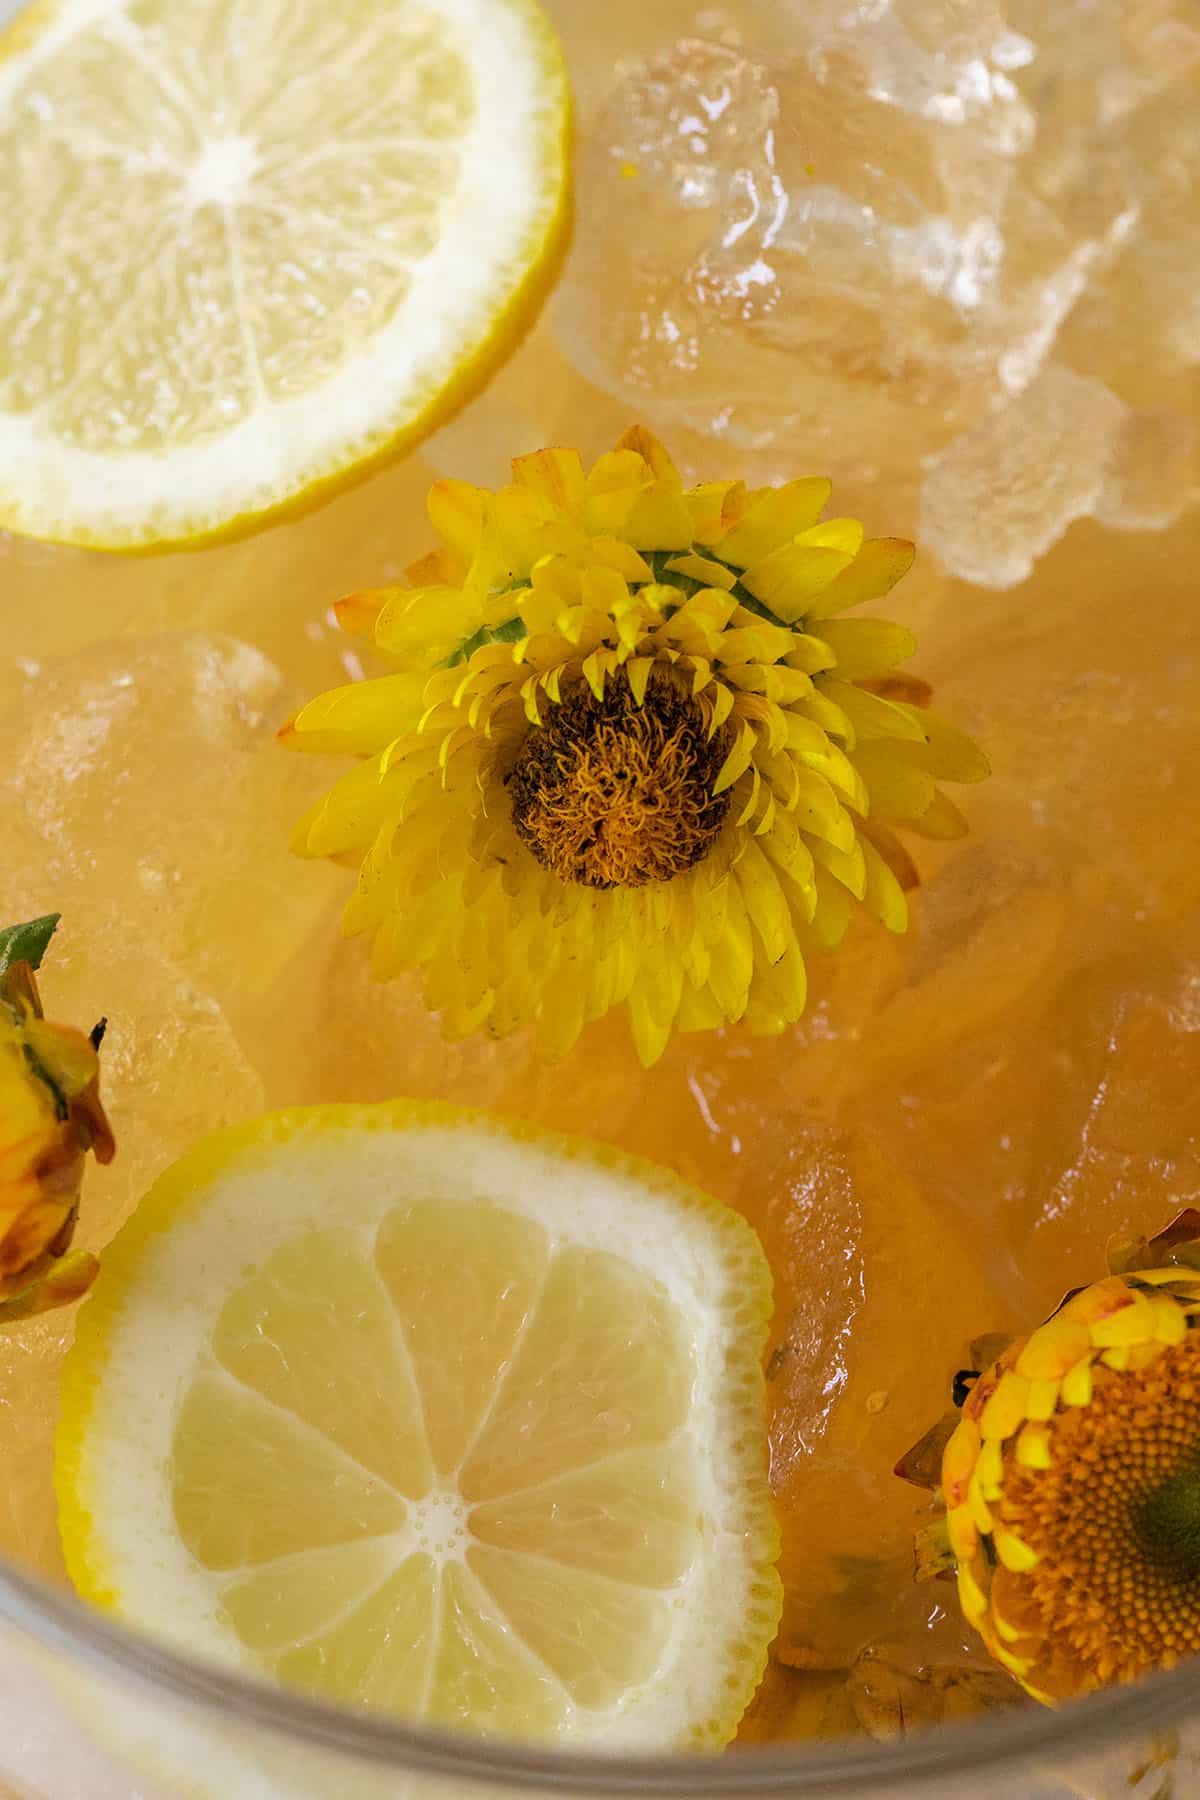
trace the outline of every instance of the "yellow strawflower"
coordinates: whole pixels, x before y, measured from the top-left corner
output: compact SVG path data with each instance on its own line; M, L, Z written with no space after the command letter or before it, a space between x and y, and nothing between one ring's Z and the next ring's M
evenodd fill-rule
M296 851L361 864L344 929L372 935L375 974L423 968L425 998L452 1037L483 1030L499 1038L532 1021L545 1055L567 1052L585 1023L624 1003L644 1062L659 1057L671 1034L742 1021L755 1033L778 1033L801 1016L806 996L805 954L838 944L857 900L893 931L905 929L912 864L888 825L949 838L966 826L937 783L980 779L988 766L973 743L926 708L928 688L894 671L915 645L901 626L842 615L889 590L911 565L913 546L894 539L867 540L854 519L820 519L831 488L820 478L754 491L732 480L686 489L662 445L639 427L586 472L577 451L549 448L514 461L512 484L495 494L449 480L432 487L428 510L441 547L408 572L412 585L352 595L338 609L347 629L369 631L394 672L329 692L306 706L281 734L293 749L356 754L362 759L299 824Z
M1155 1239L1115 1247L1110 1276L1068 1297L1047 1323L1014 1342L974 1381L941 1456L940 1483L949 1563L955 1566L961 1608L992 1654L1035 1699L1047 1704L1172 1665L1200 1648L1200 1214L1188 1210ZM924 1545L927 1573L938 1560L928 1541ZM899 1472L920 1479L902 1462Z
M31 961L23 957L9 961L8 950L28 948L38 960L56 920L51 917L0 934L0 1325L76 1300L90 1286L99 1265L89 1253L70 1250L78 1212L83 1163L90 1148L102 1162L110 1159L115 1147L98 1094L99 1071L96 1044L81 1032L44 1020Z

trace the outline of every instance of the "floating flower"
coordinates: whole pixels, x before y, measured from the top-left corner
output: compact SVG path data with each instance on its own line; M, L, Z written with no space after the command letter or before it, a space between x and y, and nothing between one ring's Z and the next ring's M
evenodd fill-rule
M642 1060L654 1062L672 1034L743 1020L753 1032L778 1033L799 1018L806 1002L805 954L838 944L857 900L893 931L904 930L913 866L890 825L941 838L966 829L938 782L979 780L987 764L968 738L927 710L928 688L894 670L915 645L901 626L842 615L890 589L912 563L911 544L866 538L854 519L821 520L830 484L813 478L755 491L730 480L686 490L664 448L638 428L586 473L577 451L546 449L513 462L513 484L494 494L448 480L433 486L428 507L441 547L408 572L412 585L352 595L337 610L348 630L369 631L395 672L335 690L308 704L281 734L293 749L350 752L363 758L300 823L295 849L362 865L344 929L372 935L375 974L423 968L425 998L452 1037L483 1029L497 1038L534 1021L543 1053L561 1056L586 1022L624 1003Z
M1187 1211L1155 1239L1117 1246L1110 1254L1111 1275L1068 1297L1047 1323L1014 1342L973 1383L941 1453L940 1480L948 1563L956 1568L961 1607L991 1653L1038 1700L1048 1704L1116 1682L1128 1682L1200 1650L1200 1212ZM935 1430L897 1471L920 1482L921 1453L945 1434ZM926 1535L924 1562L931 1573L938 1559Z
M90 1286L99 1266L89 1253L71 1250L78 1212L83 1163L90 1148L101 1162L109 1160L115 1147L98 1094L98 1031L91 1036L44 1020L33 971L58 920L54 915L0 933L0 1325L76 1300Z

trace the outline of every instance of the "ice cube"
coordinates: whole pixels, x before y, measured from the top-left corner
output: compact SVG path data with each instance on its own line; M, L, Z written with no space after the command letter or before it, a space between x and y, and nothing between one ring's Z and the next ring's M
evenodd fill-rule
M955 576L983 585L1003 587L1018 584L1074 520L1099 509L1127 411L1113 393L1097 381L1054 366L1010 404L980 420L950 444L934 462L923 483L919 538Z
M1037 115L1040 139L1056 138L1060 150L1119 124L1189 76L1200 61L1200 26L1190 0L1151 0L1132 6L1125 0L1069 0L1049 8L1036 0L1005 0L1004 12L1012 30L1023 35L1030 49L1014 79Z
M1200 52L1200 24L1192 30L1190 51L1182 44L1170 86L1158 92L1111 133L1127 169L1132 169L1138 208L1137 226L1104 276L1088 285L1062 335L1062 354L1075 368L1106 380L1128 405L1173 413L1195 413L1200 353L1200 296L1195 275L1200 263L1200 221L1196 197L1200 187L1200 145L1192 128L1196 103L1196 66Z
M1194 1100L1200 1073L1200 942L1193 924L1178 953L1143 945L1133 955L1112 958L1084 971L1062 989L1048 1046L1046 1081L1033 1119L1032 1174L1028 1196L1031 1252L1075 1282L1103 1274L1103 1246L1111 1234L1134 1235L1160 1228L1200 1192L1200 1142Z
M978 420L937 456L925 479L922 533L953 571L980 583L1004 585L1021 579L1074 519L1089 514L1126 529L1162 529L1194 502L1200 483L1194 408L1200 340L1195 274L1200 258L1195 196L1200 186L1200 151L1191 128L1200 55L1200 26L1192 10L1163 1L1135 16L1116 3L1043 9L1015 0L1008 13L1029 32L1032 54L1015 78L1037 117L1037 138L1021 159L1016 194L1078 236L1074 259L1058 275L1059 305L1046 341L1013 342L1001 358L1003 384L1017 395L1001 410ZM1021 250L1010 219L1009 249Z
M1036 55L1034 43L1011 27L1003 9L989 0L861 0L858 5L841 0L792 0L781 9L797 40L815 60L840 52L849 55L860 68L872 97L917 116L956 125L970 124L973 139L1004 152L1022 151L1033 141L1035 117L1012 77Z
M1192 1068L1195 1039L1169 1022L1189 1015L1180 998L1191 965L1200 874L1182 800L1200 756L1200 724L1193 696L1200 673L1190 569L1194 531L1186 518L1155 539L1106 532L1083 521L1020 588L989 598L960 585L945 600L961 636L945 640L926 667L993 759L994 776L970 796L972 834L941 870L927 869L902 967L882 1002L867 1047L876 1072L853 1098L852 1116L887 1134L896 1161L946 1206L979 1216L1008 1268L1014 1309L1035 1322L1069 1282L1097 1266L1109 1230L1156 1227L1187 1186L1193 1129L1178 1099L1173 1070ZM1141 1109L1140 1154L1123 1179L1117 1161L1096 1164L1074 1222L1075 1258L1067 1255L1070 1233L1038 1225L1066 1170L1080 1162L1088 1135L1139 1082L1160 1083L1162 1106L1149 1097ZM1122 992L1157 1021L1153 1030L1118 1011ZM1131 615L1130 595L1151 593L1154 603Z
M729 433L751 448L771 439L797 403L787 378L787 350L771 323L780 299L772 248L788 205L775 155L780 98L767 69L720 43L684 39L675 50L639 65L618 87L586 144L579 163L580 207L591 227L577 245L555 303L560 338L585 377L614 393L664 432L681 423L703 432Z
M867 1647L857 1659L847 1682L848 1696L859 1724L875 1739L887 1742L941 1723L966 1719L996 1710L1030 1704L1013 1679L1001 1669L977 1659L943 1663L932 1660L932 1646L927 1646L923 1661L915 1662L905 1645L893 1647L885 1643Z
M1006 1309L993 1261L971 1223L944 1206L921 1179L908 1178L897 1168L887 1139L862 1122L857 1132L811 1133L765 1159L756 1144L755 1182L768 1197L760 1224L775 1273L777 1314L768 1377L772 1441L772 1481L783 1527L782 1569L787 1595L777 1654L785 1662L814 1668L846 1665L866 1640L887 1631L917 1632L943 1596L913 1585L913 1534L928 1510L919 1494L892 1475L894 1463L947 1403L946 1386L978 1318L1004 1326Z
M1129 411L1123 420L1114 447L1105 483L1096 507L1097 517L1119 528L1161 530L1175 522L1200 499L1200 427L1193 419L1162 411ZM1200 239L1195 266L1200 268ZM1200 339L1197 358L1200 362Z
M940 705L950 706L988 749L994 776L969 795L974 841L992 838L1018 846L1029 861L1028 891L1064 883L1075 936L1064 949L1074 956L1087 948L1077 923L1086 914L1093 943L1113 943L1127 925L1170 933L1200 898L1200 870L1180 804L1200 755L1200 721L1194 699L1200 667L1194 620L1194 523L1188 516L1156 537L1102 531L1090 520L1080 522L1022 586L990 597L953 583L940 601L942 626L931 640L922 668L933 680ZM1131 595L1152 597L1152 603L1131 612ZM923 909L917 905L917 932L925 930Z
M573 96L579 116L586 123L611 86L615 69L619 72L647 56L665 50L679 38L700 32L716 41L737 46L778 0L657 0L650 6L642 0L610 0L606 6L581 6L577 0L546 0L546 8L562 40L572 77Z
M1200 433L1192 420L1169 412L1130 410L1101 382L1053 365L1023 394L958 437L933 462L924 480L918 535L951 573L982 586L1005 587L1019 583L1075 520L1089 516L1122 529L1161 529L1175 522L1200 496Z
M497 1105L512 1091L534 1093L540 1070L524 1034L497 1046L481 1036L450 1043L443 1037L439 1018L422 1004L419 978L407 974L382 984L371 975L369 942L341 938L336 911L329 912L323 934L299 953L293 977L284 976L293 996L287 1032L282 1032L272 1060L273 1081L290 1103L326 1101L382 1101L400 1096L483 1107Z
M275 733L297 699L262 652L231 638L182 634L96 645L74 656L10 672L9 698L0 715L0 761L6 785L4 874L5 909L13 918L60 910L75 923L108 909L122 920L131 942L156 947L181 974L222 1008L252 1058L287 1001L278 984L284 968L320 922L340 879L325 865L301 866L288 853L290 827L328 777L328 771L279 748Z
M1079 210L1074 193L1052 206L1025 177L1022 156L1034 138L1033 114L1010 74L1034 49L993 10L917 5L799 7L786 15L790 31L771 57L694 37L638 65L622 79L588 137L580 163L581 206L592 220L558 296L559 336L582 372L669 428L678 422L747 450L785 446L796 467L813 463L850 476L874 470L897 482L998 399L1032 380L1091 271L1129 227L1133 206L1121 182L1109 181Z
M119 1145L119 1156L106 1168L87 1167L78 1242L98 1250L126 1218L154 1178L208 1130L254 1116L264 1106L264 1089L219 1004L134 927L127 913L99 905L73 909L57 929L40 980L47 1015L88 1025L102 1017L108 1020L101 1048L102 1091Z
M886 482L894 529L908 526L908 492L928 466L922 513L949 569L991 585L1018 581L1073 520L1093 510L1123 528L1161 527L1193 500L1196 448L1179 374L1200 361L1195 205L1200 159L1190 128L1200 32L1187 7L1162 0L1135 21L1113 0L1045 8L938 0L807 1L778 9L747 7L737 33L686 36L669 49L620 68L612 95L588 128L580 161L581 208L589 219L554 307L556 332L579 371L661 429L723 446L724 462L775 460L768 479L818 465L846 483ZM1166 467L1170 493L1148 493Z

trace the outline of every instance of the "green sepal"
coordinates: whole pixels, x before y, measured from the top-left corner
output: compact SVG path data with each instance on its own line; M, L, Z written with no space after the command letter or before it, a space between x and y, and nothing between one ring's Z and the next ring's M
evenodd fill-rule
M733 599L746 610L782 630L803 631L804 620L800 618L791 624L781 619L743 585L740 571L728 564L708 546L693 546L690 553L721 564L735 579L734 586L728 591ZM686 599L703 589L705 584L696 578L670 569L667 565L682 553L675 551L642 552L652 570L655 584L678 587Z
M441 666L448 668L456 667L468 661L475 651L486 645L517 642L526 635L526 629L522 620L517 616L493 626L484 625L460 644Z
M62 915L56 912L38 917L27 922L0 929L0 976L14 963L25 962L35 971L39 968L51 939Z
M957 1560L950 1544L945 1514L940 1514L918 1529L914 1535L914 1579L919 1583L952 1575L957 1566Z
M440 666L451 668L467 662L477 649L489 644L517 642L526 635L526 627L520 617L513 617L498 624L482 626L459 646ZM680 555L679 551L643 552L656 584L677 587L685 599L700 591L703 585L699 580L669 569L666 565ZM730 574L737 577L730 595L745 609L780 629L800 631L803 620L789 626L744 587L739 572L727 564ZM693 552L714 561L720 561L709 547L693 546ZM508 591L515 592L529 584L521 582Z

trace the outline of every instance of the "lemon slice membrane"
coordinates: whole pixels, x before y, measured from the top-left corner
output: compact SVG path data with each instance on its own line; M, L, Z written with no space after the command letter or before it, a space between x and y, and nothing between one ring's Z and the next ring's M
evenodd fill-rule
M109 1252L67 1365L57 1470L64 1548L81 1594L192 1650L330 1697L429 1722L522 1738L649 1749L717 1746L729 1739L761 1675L778 1618L777 1537L767 1487L761 1354L770 1302L770 1276L755 1235L737 1215L657 1170L610 1152L444 1107L400 1103L299 1109L216 1134L165 1174Z
M193 541L246 529L281 508L308 501L432 429L470 393L526 326L557 266L567 216L567 80L557 40L534 0L160 0L40 0L0 40L0 527L44 538L127 549Z

